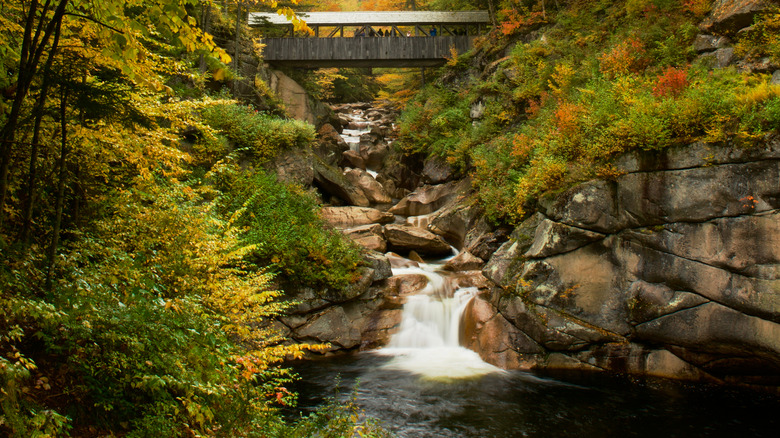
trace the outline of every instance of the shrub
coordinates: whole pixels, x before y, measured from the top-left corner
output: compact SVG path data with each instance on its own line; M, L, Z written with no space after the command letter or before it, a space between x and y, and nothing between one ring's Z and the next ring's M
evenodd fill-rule
M655 84L653 87L653 95L658 98L667 97L678 97L688 85L687 71L670 67L665 69L662 74L658 76Z
M251 106L243 106L230 103L217 103L202 109L202 115L206 123L212 127L221 131L224 136L233 144L234 149L247 153L261 161L272 158L282 150L305 147L314 140L315 134L313 126L304 122L293 120L285 120L256 111Z
M259 171L254 174L242 174L234 168L222 172L233 172L233 178L222 179L228 183L220 188L224 194L219 201L221 211L227 215L234 215L235 224L245 230L242 235L242 242L253 247L252 253L255 262L262 266L273 265L288 279L305 285L341 289L357 278L356 270L362 259L357 245L338 231L328 228L318 214L318 206L313 196L298 186L279 183L274 175Z

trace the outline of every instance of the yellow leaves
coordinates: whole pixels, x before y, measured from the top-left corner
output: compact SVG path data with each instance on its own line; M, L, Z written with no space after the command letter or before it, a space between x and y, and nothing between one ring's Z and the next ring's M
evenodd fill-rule
M451 67L456 67L459 61L459 55L456 47L451 45L450 50L450 57L445 59L447 59L447 65Z
M550 79L548 80L548 84L554 96L558 98L562 98L571 90L571 86L576 72L574 68L567 64L561 63L556 65Z

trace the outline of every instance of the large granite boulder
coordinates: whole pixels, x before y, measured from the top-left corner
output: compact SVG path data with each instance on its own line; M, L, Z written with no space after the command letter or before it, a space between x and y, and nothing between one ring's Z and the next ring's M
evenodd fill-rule
M275 172L279 181L289 183L296 183L308 188L314 180L314 157L312 153L307 151L297 149L284 151L264 164L265 168L270 171Z
M390 247L393 251L404 252L415 251L420 254L424 254L434 256L446 255L451 253L452 249L449 244L440 237L426 230L397 224L389 224L385 226L385 235Z
M754 17L773 5L770 0L716 0L713 4L710 13L700 25L701 29L711 33L734 34L741 29L753 24Z
M323 219L334 227L346 228L377 223L388 223L393 222L395 216L391 213L385 212L373 208L365 207L344 206L340 207L323 207L320 214Z
M489 260L483 272L497 287L472 306L468 341L486 360L499 365L521 368L605 369L613 371L673 378L775 385L780 381L780 160L780 140L768 139L764 146L748 148L700 144L653 154L644 152L627 155L616 164L626 173L610 181L589 181L542 202L542 212L520 225Z
M351 205L366 207L370 206L370 202L361 189L357 187L346 178L339 169L330 165L319 159L315 159L313 164L314 170L314 182L322 192L342 200Z
M344 172L344 176L354 185L362 190L367 199L373 204L388 204L392 202L392 198L386 193L382 185L372 176L364 170L358 169L349 169Z
M385 239L382 226L378 224L370 224L344 229L341 231L354 241L364 247L371 250L383 253L387 250L387 240Z
M349 146L336 129L330 123L326 123L318 130L317 139L313 148L314 153L325 162L331 165L337 165L341 159L343 152L349 150Z
M471 185L467 180L466 182L452 182L444 184L430 186L428 185L421 187L402 199L392 208L389 211L395 214L406 216L414 216L432 213L442 207L450 201L464 195L464 189Z

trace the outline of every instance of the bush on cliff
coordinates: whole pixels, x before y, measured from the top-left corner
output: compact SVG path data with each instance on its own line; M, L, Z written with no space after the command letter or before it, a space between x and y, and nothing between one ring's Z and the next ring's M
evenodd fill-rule
M479 195L489 217L499 221L515 222L524 215L529 203L542 194L587 178L616 176L610 162L619 155L636 149L657 150L698 141L723 141L727 139L747 145L755 143L779 126L780 88L769 84L769 74L743 74L732 68L712 69L708 58L697 59L692 47L698 24L708 10L706 2L672 2L664 0L635 0L611 2L581 0L564 3L557 9L543 2L524 2L525 7L512 1L501 2L503 22L485 40L477 41L472 60L488 64L488 71L469 70L469 78L456 80L458 71L447 71L410 101L401 117L401 145L405 150L440 155L452 163L470 168ZM775 39L772 30L777 27L776 14L767 14L739 43L740 50L753 56L773 56ZM513 45L507 57L488 63L484 58L509 43ZM481 117L471 126L469 107L482 107Z

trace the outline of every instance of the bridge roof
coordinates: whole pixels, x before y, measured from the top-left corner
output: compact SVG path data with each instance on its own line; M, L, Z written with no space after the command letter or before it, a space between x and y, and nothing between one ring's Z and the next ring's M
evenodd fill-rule
M377 26L400 25L463 24L491 23L488 11L360 11L353 12L299 12L298 16L304 20L308 25L329 26L355 26L372 25ZM249 25L262 25L264 17L271 25L286 25L290 24L286 17L273 13L249 13Z

